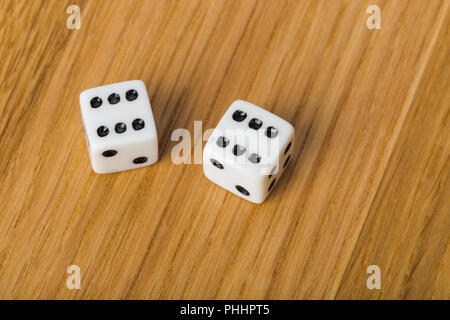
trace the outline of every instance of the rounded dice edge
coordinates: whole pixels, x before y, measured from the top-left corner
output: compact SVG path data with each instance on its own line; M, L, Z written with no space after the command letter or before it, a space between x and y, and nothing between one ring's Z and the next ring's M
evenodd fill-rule
M258 113L262 114L261 118L258 118L263 121L263 128L265 128L265 125L270 126L274 126L278 128L279 129L275 124L273 124L265 119L263 119L265 116L270 117L268 116L273 116L277 121L281 122L286 125L295 133L295 129L292 124L291 124L286 120L282 118L276 114L262 107L245 100L240 99L233 101L233 102L230 106L227 111L231 112L231 110L235 110L232 108L241 108L243 112L244 111L247 112L247 113L249 117L249 113L246 108L250 109L254 109L256 112L254 113Z

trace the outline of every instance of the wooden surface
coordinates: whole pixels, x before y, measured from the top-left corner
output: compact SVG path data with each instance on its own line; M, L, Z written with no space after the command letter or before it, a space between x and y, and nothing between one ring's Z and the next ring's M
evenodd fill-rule
M0 114L0 298L68 299L77 298L179 299L250 298L285 299L450 298L450 129L449 125L450 97L450 17L448 0L372 1L254 1L247 0L169 1L0 1ZM192 130L194 120L203 120L203 130L214 127L232 101L241 98L262 106L291 122L296 127L296 146L292 163L268 200L261 205L250 204L206 180L200 164L176 165L171 162L171 149L178 143L169 137L177 127ZM131 79L143 79L148 87L159 137L160 161L151 167L110 175L97 175L90 168L77 97L86 88ZM67 30L65 9L71 4L81 5L81 30ZM366 8L373 3L381 7L381 30L368 30ZM81 290L68 290L66 268L73 264L81 266ZM381 290L369 290L366 285L368 265L378 265L381 270Z

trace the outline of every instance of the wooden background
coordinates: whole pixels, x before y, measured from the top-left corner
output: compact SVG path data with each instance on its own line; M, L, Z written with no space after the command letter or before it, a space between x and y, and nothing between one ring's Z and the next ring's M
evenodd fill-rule
M346 1L157 0L147 1L12 1L0 0L0 298L71 298L202 299L226 298L309 299L386 298L403 299L450 298L450 129L449 125L450 97L450 0ZM204 129L214 127L232 101L241 98L262 106L291 122L297 130L294 160L268 200L261 205L250 204L213 184L203 176L201 165L173 165L170 152L177 143L169 139L175 128L188 128L192 133L194 120L202 120ZM159 136L160 162L147 168L109 175L96 175L90 167L77 96L86 88L132 79L143 79L148 88ZM372 3L381 6L381 30L368 30L366 7ZM81 30L68 30L66 9L71 3L81 6ZM66 268L73 263L81 267L81 290L68 290ZM381 268L381 290L368 290L366 267L375 264Z

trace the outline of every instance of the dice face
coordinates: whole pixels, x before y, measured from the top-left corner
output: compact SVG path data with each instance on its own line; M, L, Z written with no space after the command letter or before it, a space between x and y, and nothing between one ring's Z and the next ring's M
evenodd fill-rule
M207 178L222 187L243 198L255 203L262 203L272 190L290 161L293 150L294 128L288 122L260 107L245 101L237 100L228 109L206 143L203 154L203 169Z
M91 163L94 171L98 173L110 173L142 167L155 163L158 158L158 145L156 129L150 103L145 85L141 80L133 80L97 87L83 91L80 95L80 103L81 111Z

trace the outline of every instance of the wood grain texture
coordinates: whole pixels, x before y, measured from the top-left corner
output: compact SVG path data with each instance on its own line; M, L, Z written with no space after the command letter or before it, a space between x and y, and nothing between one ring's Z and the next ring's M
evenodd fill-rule
M450 17L448 0L368 1L240 1L234 0L136 1L1 1L0 58L0 298L67 299L216 299L331 299L364 298L450 299L450 186L449 69ZM232 101L240 98L262 106L291 122L296 128L296 145L292 163L268 200L260 205L251 204L214 185L203 176L201 164L176 165L171 162L171 151L176 142L169 139L174 129L187 127L192 133L194 120L202 120L204 129L214 127ZM148 87L159 137L160 162L148 168L108 175L97 175L91 170L81 122L77 95L89 87L132 79L142 79ZM81 5L82 29L67 30L65 9L71 4ZM382 30L368 30L366 7L372 4L381 6ZM366 268L373 263L381 267L382 290L368 290ZM82 290L68 290L66 268L75 263L82 271Z

